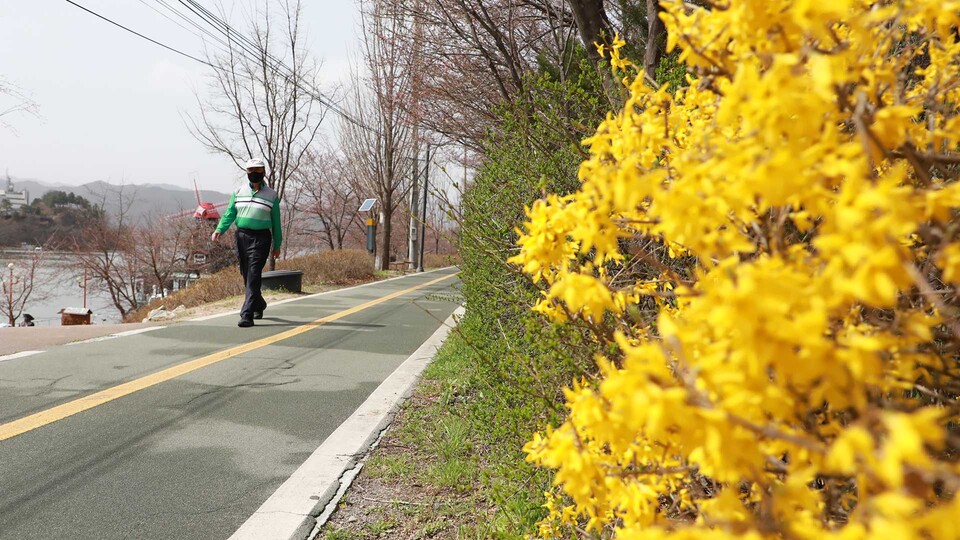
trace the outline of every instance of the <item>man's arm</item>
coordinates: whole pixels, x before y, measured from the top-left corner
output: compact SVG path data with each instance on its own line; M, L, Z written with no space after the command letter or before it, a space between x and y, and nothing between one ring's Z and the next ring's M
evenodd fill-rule
M221 234L227 230L233 223L237 214L235 197L236 199L236 191L231 196L226 210L222 216L211 238L214 242L218 241Z
M281 216L280 211L280 198L278 197L275 201L271 211L273 246L273 254L275 258L279 255L280 248L282 244Z

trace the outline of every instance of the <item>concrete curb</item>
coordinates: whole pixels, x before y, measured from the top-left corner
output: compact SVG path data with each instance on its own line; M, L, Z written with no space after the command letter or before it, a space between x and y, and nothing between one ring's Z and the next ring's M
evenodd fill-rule
M312 533L316 524L316 519L339 490L344 473L355 466L391 422L402 401L410 396L417 381L463 312L462 306L428 339L370 394L367 400L322 443L313 453L230 538L230 540L304 540Z

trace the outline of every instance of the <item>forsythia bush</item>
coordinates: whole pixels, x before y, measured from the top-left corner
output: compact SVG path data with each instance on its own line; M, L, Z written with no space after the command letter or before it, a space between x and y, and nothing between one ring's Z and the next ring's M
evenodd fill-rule
M690 71L687 87L674 93L649 88L642 77L624 80L630 95L622 112L608 116L588 143L591 157L580 168L581 190L569 196L549 196L530 207L515 262L545 288L537 310L560 322L574 320L591 327L610 353L598 359L601 375L567 389L568 420L526 444L529 460L554 470L560 493L551 496L540 536L571 534L618 539L811 538L960 539L960 432L956 423L960 401L960 326L956 288L960 281L960 31L960 0L728 0L705 8L678 1L663 1L670 49L678 48ZM632 72L617 40L605 53L618 73Z

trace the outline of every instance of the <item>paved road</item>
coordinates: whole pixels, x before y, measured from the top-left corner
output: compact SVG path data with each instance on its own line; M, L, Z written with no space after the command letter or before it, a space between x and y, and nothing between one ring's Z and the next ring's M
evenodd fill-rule
M0 362L0 539L216 539L229 537L354 409L453 312L456 307L450 294L457 283L455 276L375 304L379 299L453 274L444 270L299 300L269 308L262 323L251 329L237 329L235 316L180 324L142 334L98 342L62 346L38 355ZM319 325L306 324L353 308L347 315ZM198 359L207 365L177 376L184 366L196 366ZM114 399L120 384L135 391ZM11 436L23 425L39 427ZM248 348L237 351L235 345L253 342Z

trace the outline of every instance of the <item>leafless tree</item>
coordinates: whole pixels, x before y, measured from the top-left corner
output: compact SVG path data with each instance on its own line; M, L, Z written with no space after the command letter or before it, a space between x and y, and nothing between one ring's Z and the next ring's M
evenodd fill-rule
M39 117L39 107L36 102L19 87L11 82L0 77L0 127L13 130L13 126L8 121L9 118L17 114L24 114L36 117Z
M352 70L352 85L347 102L347 108L355 121L345 120L340 121L341 147L363 194L378 198L380 246L378 250L380 269L388 269L392 250L393 220L396 209L402 204L410 186L409 180L413 169L413 134L414 118L411 113L413 72L401 39L411 30L411 19L386 0L361 0L363 47L362 52L363 72L355 65Z
M281 206L281 221L284 238L281 256L285 260L290 253L297 254L303 245L304 236L309 235L309 220L303 211L303 205L308 196L304 191L302 175L299 171L298 174L291 178L288 186L286 198Z
M467 145L475 152L483 152L483 143L489 132L498 126L500 105L525 98L524 91L532 76L545 73L562 82L580 71L578 45L584 39L586 55L596 63L600 60L593 42L608 42L611 36L608 11L603 0L387 0L414 20L418 31L405 34L403 46L411 59L417 59L422 73L416 86L418 99L417 116L426 128L448 140Z
M8 266L0 267L0 281L2 281L2 298L0 298L0 313L12 327L18 318L22 315L30 301L42 301L49 293L40 274L44 266L44 255L47 251L42 249L31 252L16 262L10 262Z
M328 248L332 250L342 249L351 231L361 225L357 211L361 200L353 182L351 170L345 156L336 154L333 150L322 153L312 153L303 170L303 190L305 196L301 205L303 213L314 218L318 227L307 229L312 233L321 235Z
M227 31L225 50L219 50L208 55L208 62L218 67L211 72L207 97L197 96L199 108L197 116L187 116L187 124L194 136L210 150L228 156L240 169L249 157L263 157L267 164L267 182L285 200L288 183L297 173L319 130L326 109L312 82L319 66L306 51L301 32L302 5L300 0L279 0L280 17L276 16L268 2L254 13L246 36Z
M191 229L197 225L190 220L174 219L152 216L139 226L129 255L137 262L138 272L144 276L143 287L157 286L161 291L170 285L174 273L184 268L189 255L191 240Z
M122 186L115 189L108 189L99 195L96 217L86 222L81 228L81 234L75 237L70 248L77 263L88 272L95 284L103 288L109 295L114 306L122 317L141 306L143 279L139 262L134 254L137 244L142 241L137 235L128 213L134 197ZM115 210L108 212L108 208Z
M660 9L658 0L443 0L385 0L415 21L415 32L408 32L402 39L408 58L418 63L420 75L416 85L415 113L422 126L448 140L466 145L475 153L482 154L490 132L499 128L501 105L535 97L527 95L531 77L543 75L562 83L578 76L583 70L582 59L587 58L598 72L612 108L619 106L622 96L596 49L596 44L610 44L615 33L627 39L630 49L626 52L636 62L643 60L648 73L654 74L665 45L664 25L656 16ZM584 134L577 132L575 137L578 141Z
M425 247L425 253L432 251L435 255L440 253L442 242L446 248L446 242L450 237L450 222L447 211L440 200L433 198L428 202L426 225L427 236L428 242Z

